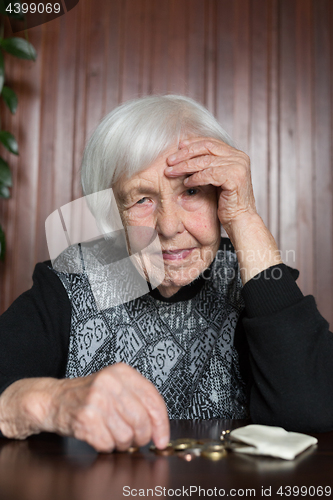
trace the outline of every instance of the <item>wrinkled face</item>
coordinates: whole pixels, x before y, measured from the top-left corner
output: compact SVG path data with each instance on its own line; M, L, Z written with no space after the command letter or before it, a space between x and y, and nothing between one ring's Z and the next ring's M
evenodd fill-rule
M154 228L159 236L163 254L165 277L158 289L163 296L168 297L177 292L180 288L196 279L212 262L218 249L220 240L220 225L217 215L217 199L216 188L211 185L188 189L183 183L185 176L169 179L164 174L167 157L176 151L178 147L174 147L163 154L149 167L128 179L120 179L113 187L123 222L125 226L142 226Z

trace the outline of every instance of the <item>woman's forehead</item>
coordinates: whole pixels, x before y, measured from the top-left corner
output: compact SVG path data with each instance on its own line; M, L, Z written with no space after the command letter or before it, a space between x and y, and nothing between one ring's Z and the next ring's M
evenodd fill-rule
M130 177L122 177L115 183L113 187L119 195L125 195L135 189L140 190L159 190L163 184L172 182L171 183L174 188L183 183L184 178L183 176L175 179L170 179L165 176L164 171L167 166L167 158L179 149L175 146L169 149L158 157L150 166L138 172Z

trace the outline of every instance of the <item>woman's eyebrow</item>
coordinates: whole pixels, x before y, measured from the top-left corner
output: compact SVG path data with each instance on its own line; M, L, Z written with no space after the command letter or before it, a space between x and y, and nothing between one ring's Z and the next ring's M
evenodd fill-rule
M121 194L123 198L127 199L137 194L158 194L159 190L148 185L141 185L137 186L132 186L134 187L128 189L122 193Z

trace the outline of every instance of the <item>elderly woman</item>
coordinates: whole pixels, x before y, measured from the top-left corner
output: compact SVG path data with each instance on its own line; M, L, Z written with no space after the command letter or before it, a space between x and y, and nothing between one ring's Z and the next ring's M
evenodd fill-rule
M333 404L331 399L333 338L324 319L318 313L313 297L304 297L294 281L298 274L282 263L274 239L256 211L248 156L233 147L230 140L211 114L199 104L185 96L148 96L123 104L104 118L87 145L82 166L82 182L85 196L112 188L125 229L129 233L131 228L150 228L157 232L163 259L164 275L157 288L126 302L105 309L97 307L86 272L60 272L48 262L36 265L33 288L18 298L1 319L0 388L0 427L4 436L21 439L34 433L51 431L85 440L99 451L126 450L131 444L144 445L152 439L159 448L165 447L169 439L169 418L242 418L250 416L254 422L281 425L291 430L320 431L333 429ZM221 224L230 238L221 238Z

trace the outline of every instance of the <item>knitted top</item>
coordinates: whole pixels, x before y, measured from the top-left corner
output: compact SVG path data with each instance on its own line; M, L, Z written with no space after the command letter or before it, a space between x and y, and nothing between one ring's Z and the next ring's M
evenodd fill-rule
M71 323L66 377L78 377L88 375L117 362L123 362L133 367L154 384L164 398L170 418L246 418L248 414L245 385L240 373L238 354L234 346L234 336L235 328L244 305L241 295L242 286L236 257L234 252L220 248L210 268L199 278L168 299L163 298L156 289L131 301L102 310L97 305L91 286L91 277L85 270L86 254L79 245L68 249L61 259L69 260L80 257L82 265L82 273L66 273L53 270L61 280L71 302ZM101 243L96 242L89 247L89 255L101 256Z

